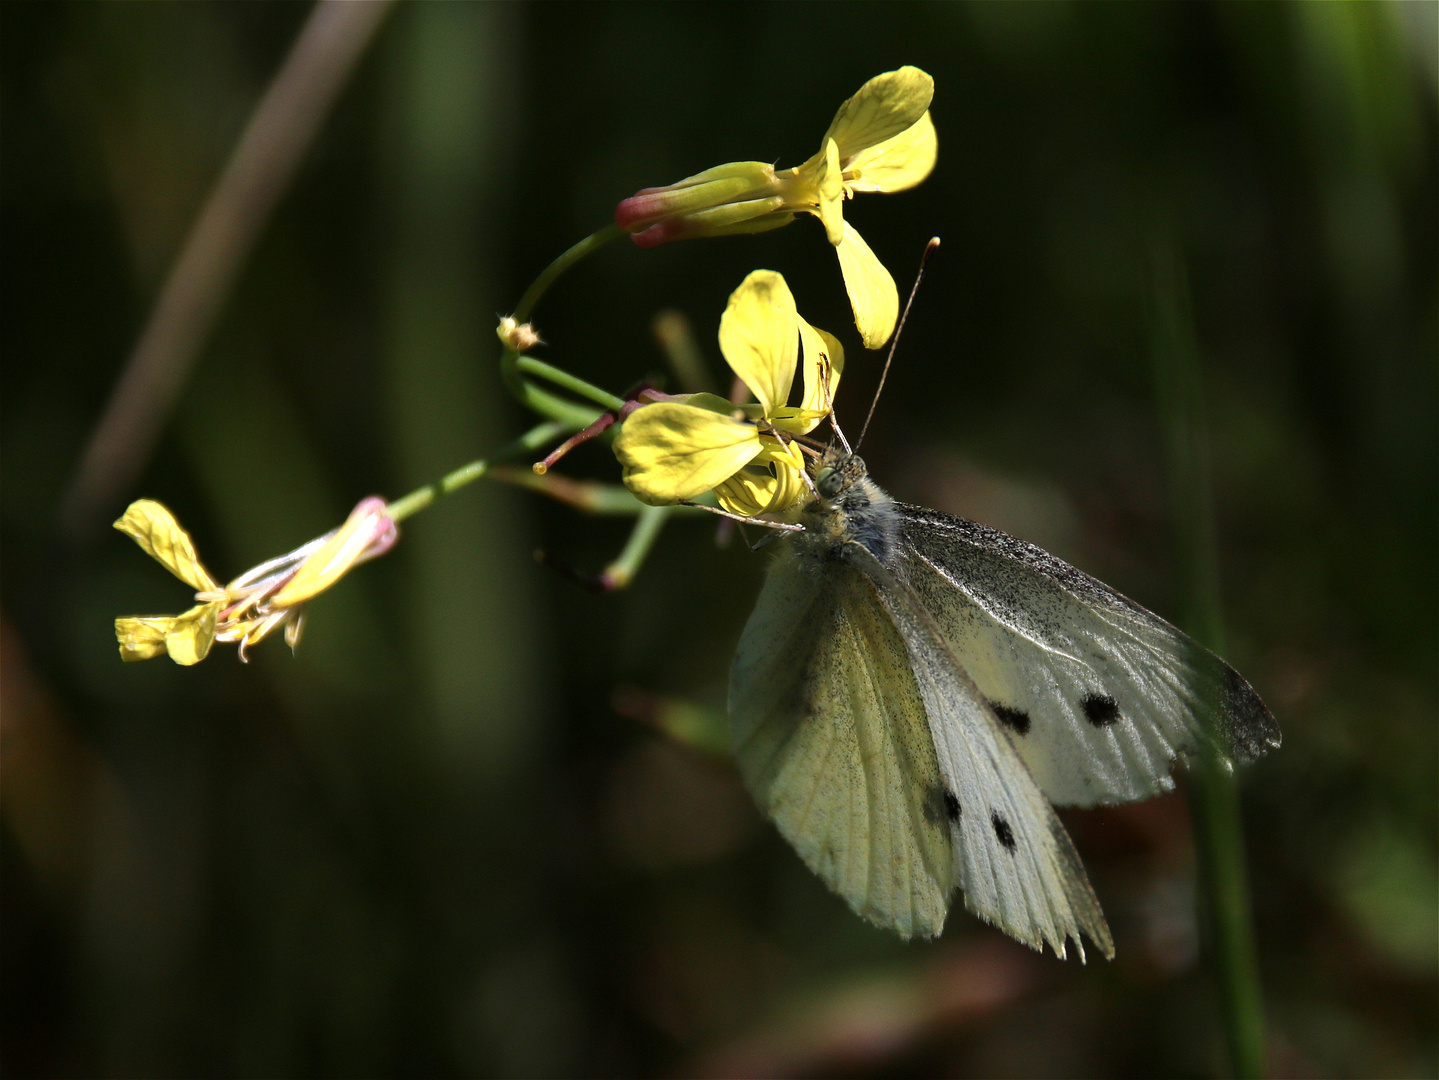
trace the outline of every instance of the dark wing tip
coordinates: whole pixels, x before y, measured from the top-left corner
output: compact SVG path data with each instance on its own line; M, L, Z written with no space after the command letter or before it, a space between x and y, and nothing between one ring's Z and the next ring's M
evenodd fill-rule
M1221 661L1219 733L1224 743L1224 749L1237 761L1245 764L1282 745L1282 735L1275 719L1263 701L1246 680L1233 669Z

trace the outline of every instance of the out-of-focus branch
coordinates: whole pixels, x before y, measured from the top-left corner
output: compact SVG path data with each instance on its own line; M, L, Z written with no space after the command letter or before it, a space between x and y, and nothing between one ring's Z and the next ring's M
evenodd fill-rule
M285 60L252 115L225 168L194 223L160 293L61 504L61 529L74 540L82 537L105 513L142 467L256 239L333 104L394 0L318 0Z

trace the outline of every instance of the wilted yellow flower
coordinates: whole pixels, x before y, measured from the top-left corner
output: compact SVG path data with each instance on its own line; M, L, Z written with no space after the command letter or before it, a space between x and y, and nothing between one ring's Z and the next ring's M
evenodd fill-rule
M205 658L215 641L238 643L240 659L245 660L246 649L283 625L287 642L293 648L300 638L304 603L332 585L353 566L389 551L399 534L383 499L373 497L361 500L341 527L285 555L260 564L222 588L199 561L191 539L164 505L148 499L134 502L114 526L134 539L150 555L195 590L196 606L179 616L117 618L115 626L121 657L125 661L146 660L166 653L179 664L191 665Z
M779 171L764 162L739 162L722 165L665 187L645 189L618 205L615 218L639 246L650 247L673 240L764 231L787 224L800 212L818 216L838 254L857 325L866 348L879 349L892 333L898 316L898 294L892 277L843 215L842 202L858 192L896 192L918 185L934 169L938 143L928 109L933 93L933 79L921 69L908 66L874 77L840 107L814 156L798 167Z
M527 352L543 341L530 323L520 323L512 316L502 316L499 321L496 332L498 337L507 348L517 353Z
M756 404L737 406L712 394L695 394L642 406L626 418L613 448L624 469L624 482L638 499L654 506L692 499L713 488L722 508L743 516L782 512L805 493L803 453L790 437L810 433L828 414L844 363L842 347L832 335L813 327L798 315L792 294L780 273L757 269L732 294L720 324L719 341L724 358L757 399ZM788 404L801 357L802 389L798 406Z

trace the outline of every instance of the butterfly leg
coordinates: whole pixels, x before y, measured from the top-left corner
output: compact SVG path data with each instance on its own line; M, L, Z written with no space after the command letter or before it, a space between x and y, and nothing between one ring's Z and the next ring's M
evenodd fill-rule
M768 530L758 541L750 542L749 538L742 525L736 525L740 532L750 552L756 553L767 547L784 534L777 530ZM721 526L730 526L735 524L725 520Z
M776 521L764 518L735 514L720 508L682 499L679 505L705 511L737 522L741 524L750 524L778 531L803 532L805 528L801 525Z

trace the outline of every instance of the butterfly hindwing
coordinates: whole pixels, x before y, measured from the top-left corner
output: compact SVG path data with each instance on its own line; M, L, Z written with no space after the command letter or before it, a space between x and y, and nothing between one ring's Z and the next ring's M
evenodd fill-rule
M776 559L739 643L731 674L730 725L736 760L755 799L814 872L861 915L906 937L929 937L940 933L956 878L955 857L942 779L923 705L902 639L863 576L840 562L826 568L821 576L805 571L791 552Z
M1066 939L1072 940L1083 960L1082 932L1109 958L1114 950L1107 923L1071 841L993 711L977 689L919 596L859 544L848 544L845 556L862 572L905 643L910 664L926 713L942 776L955 801L950 806L960 886L971 911L1036 949L1048 944L1062 959L1066 954Z
M1087 806L1135 801L1172 789L1171 766L1206 741L1229 758L1247 761L1280 744L1278 726L1251 687L1232 669L1168 623L1041 549L982 525L922 508L903 505L903 572L981 693L987 698L1047 797L1055 804ZM1216 716L1213 726L1200 721L1206 711Z

